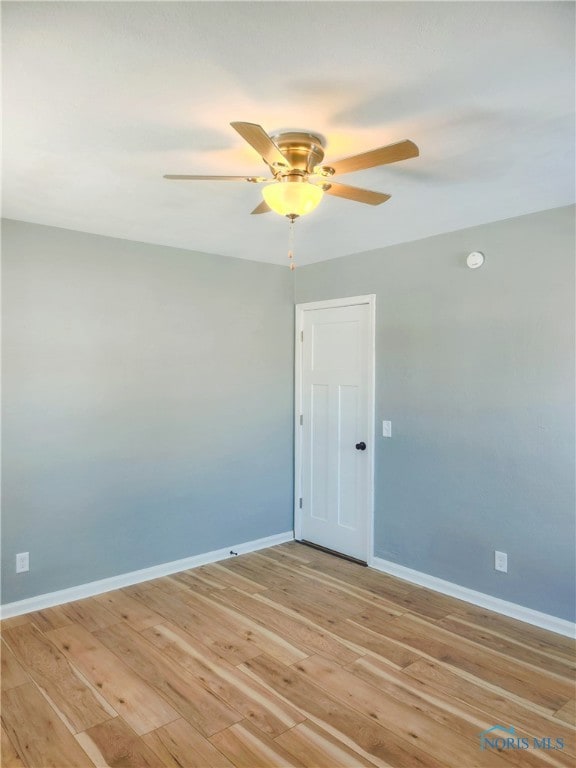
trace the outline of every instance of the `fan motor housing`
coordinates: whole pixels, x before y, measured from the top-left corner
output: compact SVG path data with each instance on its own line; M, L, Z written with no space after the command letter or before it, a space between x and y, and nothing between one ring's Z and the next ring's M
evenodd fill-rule
M314 167L320 164L324 157L324 148L325 142L323 138L317 134L297 131L288 131L271 135L272 139L286 158L291 168L308 174L313 172Z

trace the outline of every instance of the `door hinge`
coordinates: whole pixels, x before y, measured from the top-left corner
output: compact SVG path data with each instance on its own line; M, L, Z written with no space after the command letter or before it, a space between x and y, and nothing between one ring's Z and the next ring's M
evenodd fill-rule
M300 337L301 338L301 342L303 342L304 338L304 334L302 330L301 332Z
M299 421L300 426L304 425L303 424L303 414L300 414Z
M303 500L301 496L299 499L299 508L302 509L303 504Z

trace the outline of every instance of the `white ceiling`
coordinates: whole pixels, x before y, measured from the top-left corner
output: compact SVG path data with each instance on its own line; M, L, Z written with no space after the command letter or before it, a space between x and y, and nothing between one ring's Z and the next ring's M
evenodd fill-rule
M327 196L316 211L296 222L296 262L305 264L574 202L574 4L570 2L307 2L2 3L4 101L3 215L10 218L271 263L286 264L288 223L276 214L249 215L261 199L261 187L249 184L166 181L163 173L262 174L264 163L228 124L235 120L260 123L265 129L298 128L321 132L327 139L326 161L408 138L419 144L421 157L341 177L340 181L392 194L391 200L377 208Z

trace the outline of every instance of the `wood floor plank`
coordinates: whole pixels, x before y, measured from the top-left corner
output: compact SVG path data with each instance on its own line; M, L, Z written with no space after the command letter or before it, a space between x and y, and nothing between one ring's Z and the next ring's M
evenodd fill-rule
M514 639L524 645L530 645L535 648L569 660L575 662L576 642L573 638L566 637L483 608L465 603L462 603L455 612L459 616L487 630L501 634L509 638Z
M0 642L0 661L1 665L0 678L0 689L5 690L30 682L30 677L23 667L18 661L3 638Z
M251 593L262 591L266 589L262 585L236 573L234 573L219 564L215 563L203 567L203 573L199 574L201 578L208 578L213 582L223 587L235 587L250 594ZM202 569L195 569L199 571Z
M286 595L305 601L313 608L318 602L331 614L330 618L344 618L354 616L369 606L365 604L354 595L350 595L346 590L325 580L317 580L304 576L293 584L289 584L279 589ZM388 615L395 616L403 612L392 608L382 608Z
M17 753L23 760L28 768L86 768L93 765L90 759L33 683L28 683L2 692L2 722Z
M346 590L346 582L333 578L321 571L310 568L303 568L289 578L295 589L295 593L309 596L312 600L319 599L326 605L335 609L338 603L343 609L339 613L343 614L348 604L350 610L349 615L357 611L358 598L369 603L379 604L382 609L396 616L409 610L433 618L442 618L458 606L451 599L436 595L430 595L428 591L414 587L410 590L393 591L389 596L366 589L362 593L354 592L350 598L350 587L358 590L361 584L351 585ZM261 562L270 558L265 554L259 553L255 556ZM278 581L282 581L283 572L277 568L276 572ZM282 590L291 594L289 586L281 584ZM314 573L319 575L314 584ZM286 571L286 566L279 566ZM276 588L273 583L270 588Z
M299 570L303 577L331 586L356 598L356 599L369 605L375 605L388 610L396 614L401 614L407 611L391 599L375 592L360 585L357 585L337 579L333 576L316 569L314 569L303 566Z
M96 766L104 766L128 768L165 768L164 763L156 753L150 749L138 735L119 717L115 717L101 724L95 726L77 735L76 740L90 757Z
M210 596L216 591L227 589L225 585L221 583L217 583L213 580L199 578L194 572L194 570L187 571L175 574L172 577L173 580L179 583L182 588L190 590L195 594L202 594Z
M10 740L3 724L0 728L0 765L4 768L27 768L21 756Z
M191 577L194 584L200 581L207 586L212 588L212 591L225 588L229 585L225 585L220 581L213 577L210 572L211 565L206 565L190 569L175 575L186 579Z
M281 636L288 639L308 655L318 652L334 658L344 664L349 663L362 655L362 650L353 650L346 644L332 637L321 628L314 625L298 616L287 613L283 606L257 600L252 596L241 593L235 590L228 590L213 596L213 600L232 606L266 626Z
M335 590L335 585L321 582L315 584L308 573L302 573L300 568L295 568L293 564L287 565L259 552L243 558L224 561L222 567L235 574L241 574L245 577L269 589L283 589L295 592L299 590L303 592L310 592L312 598L317 597L320 592L325 592L327 601L331 602L339 597L343 598L344 602L341 607L346 609L346 594ZM356 610L355 603L351 610Z
M269 586L274 589L280 589L289 594L303 594L313 601L321 600L323 604L334 609L339 608L342 613L347 612L354 613L358 611L358 600L350 597L340 583L334 583L325 579L313 579L314 571L291 567L273 560L266 553L258 552L252 556L252 562L259 564L266 574L274 573L275 579Z
M563 670L553 671L545 669L538 659L524 660L521 654L515 657L511 656L508 648L506 653L501 649L490 648L482 639L475 639L469 638L463 634L457 634L442 627L441 622L435 621L430 630L430 623L421 616L399 617L398 621L414 627L419 626L425 632L445 642L452 642L454 646L478 655L479 650L493 667L510 672L516 672L520 678L527 676L534 685L539 687L541 693L548 691L552 697L562 697L565 701L571 697L574 689L576 679L573 673Z
M271 766L280 766L288 768L303 768L304 764L287 750L263 734L248 723L244 721L214 735L211 740L230 760L238 768L267 768Z
M335 623L331 630L337 637L355 644L358 648L362 648L371 655L379 656L400 669L422 658L421 654L414 649L373 631L350 620Z
M405 599L400 598L397 602L418 615L436 619L440 619L457 611L466 603L453 597L447 596L422 587L414 587L408 594Z
M304 622L316 633L321 631L324 638L343 645L358 657L368 654L373 654L389 658L397 666L401 667L423 656L413 648L403 647L401 643L393 643L381 635L354 623L355 616L343 621L330 621L328 627L323 619L317 619L315 625L314 620L293 609L282 603L275 603L271 597L272 592L254 596L258 602L281 611L289 617ZM335 655L319 650L322 655ZM340 659L336 659L341 663L346 664Z
M162 622L164 618L148 608L140 602L130 596L122 589L106 593L96 598L99 603L104 606L119 619L124 621L134 629L139 631L155 625Z
M576 726L576 698L569 701L561 708L555 713L555 717L573 726Z
M203 734L208 736L241 720L242 716L235 710L212 692L200 684L194 677L151 644L141 635L126 625L117 624L94 633L99 640L137 674L154 690L162 695L180 715L186 719Z
M2 619L0 622L0 633L6 630L32 621L30 613Z
M72 602L66 605L62 606L62 610L72 623L79 624L91 632L118 622L120 620L115 614L110 611L95 597Z
M153 645L169 658L175 661L195 675L204 669L204 661L208 661L215 665L220 665L224 668L234 669L238 668L228 662L226 658L213 649L198 640L180 627L166 620L162 623L141 632L142 637Z
M512 722L519 728L535 736L549 731L564 738L567 752L574 755L576 748L575 729L563 728L563 724L558 722L550 712L530 702L508 693L484 680L463 675L459 669L451 669L441 664L427 660L421 660L405 668L402 673L422 682L428 683L436 689L445 693L456 703L472 703L474 707L482 711L495 720L505 722Z
M228 625L231 632L257 648L260 652L264 652L286 664L290 664L309 655L307 651L291 643L286 639L228 605L224 605L212 597L188 593L180 599L208 618L212 619L220 625Z
M233 664L238 664L247 659L259 655L260 649L247 642L237 635L230 631L226 625L211 619L207 620L200 612L173 595L168 595L155 588L148 590L137 598L145 605L158 613L222 655Z
M161 580L157 579L146 582L139 583L121 588L122 594L126 595L134 599L137 599L144 596L148 590L152 588Z
M500 756L484 752L479 754L477 736L478 730L471 730L469 739L462 735L462 729L457 727L456 718L450 713L442 711L438 708L436 718L430 716L431 706L416 696L403 696L400 687L380 681L380 688L366 681L318 655L297 663L294 667L313 682L364 715L371 718L410 743L414 743L427 754L437 758L439 762L446 759L447 754L458 755L459 762L455 768L462 765L493 766L506 766Z
M497 653L465 639L455 636L439 627L418 617L405 615L385 622L373 615L368 622L353 620L361 626L364 624L380 632L385 636L396 640L429 656L463 669L478 677L487 679L503 688L554 711L562 706L571 698L573 691L573 682L559 679L534 667L512 659L506 659Z
M310 548L299 545L294 542L287 542L287 543L266 549L266 553L283 562L290 562L305 565L311 563Z
M357 611L339 611L335 606L329 607L326 603L318 601L310 595L303 591L295 592L279 589L269 589L265 594L256 596L264 600L284 606L298 615L307 619L320 626L330 629L335 625L340 618L347 618L360 612L361 608L357 606Z
M184 719L180 719L163 727L144 735L142 739L160 758L165 768L233 768L233 764L206 738L200 734Z
M368 628L360 625L351 620L337 622L332 628L332 632L338 637L353 643L367 651L369 655L379 656L393 664L400 669L422 658L421 654L414 648L410 648Z
M474 625L464 621L456 615L450 615L436 622L438 626L458 636L464 637L492 650L555 674L575 679L574 670L574 662L566 659L559 659L527 645L516 642L484 630Z
M274 740L294 755L308 768L352 768L370 768L377 764L368 760L310 720L306 721L275 738Z
M65 656L74 663L113 708L133 729L139 735L178 719L179 713L162 697L148 685L113 653L106 648L94 635L79 625L73 625L50 631L48 636Z
M285 588L288 577L295 593L299 594L303 591L311 597L313 601L318 601L335 609L338 608L341 614L348 608L351 613L355 613L362 608L362 603L366 603L366 607L371 606L379 607L389 615L395 616L405 612L403 608L389 600L368 590L339 581L332 577L315 570L303 567L299 568L296 576L294 572L294 567L276 563L279 585ZM258 553L255 557L260 562L273 562L266 554Z
M288 668L263 655L244 663L240 668L269 684L273 689L280 693L301 710L307 717L336 735L340 739L350 746L355 745L367 753L367 757L381 766L400 766L404 768L446 768L446 764L427 754L417 746L408 742L370 717L362 714L325 690L318 686L292 667Z
M282 586L285 582L282 577L275 568L264 568L261 562L255 561L252 557L242 556L233 560L228 560L223 563L223 567L232 574L237 574L251 581L260 585L266 589Z
M166 656L172 659L193 675L204 686L229 704L262 731L273 737L287 730L305 719L298 710L287 704L280 698L270 693L267 689L253 681L225 660L218 656L174 625L158 625L144 633L146 638L159 647Z
M69 625L74 622L66 615L63 605L40 610L28 614L31 621L43 632Z
M420 615L432 619L440 619L445 617L454 608L445 606L439 606L422 590L413 589L401 595L386 595L386 599L393 611L394 610L399 614L411 613Z
M181 593L189 589L189 586L186 582L187 580L183 578L178 574L174 574L168 576L156 579L146 585L148 589L158 590L173 595L177 598L179 597ZM140 600L146 593L146 589L141 589L132 595Z
M46 694L74 731L80 731L110 718L113 711L108 707L103 699L97 697L93 692L76 673L74 669L54 644L32 624L26 624L12 629L5 633L5 640L18 660L26 669L34 681Z
M413 591L415 586L395 578L354 563L348 562L323 553L318 553L321 557L320 561L312 563L307 567L335 577L339 580L356 586L359 585L368 590L392 600L400 599Z
M277 581L278 578L285 579L284 583L290 583L293 579L298 581L302 578L301 567L299 563L297 568L294 560L289 560L275 550L272 549L268 550L261 550L251 554L249 558L245 558L235 562L224 562L222 567L233 566L239 563L249 564L253 567L257 568L265 574L269 574L274 575L275 579L273 583L275 585L283 583Z
M434 720L440 727L440 738L443 730L449 730L451 744L456 734L468 740L468 761L474 762L474 754L478 747L478 734L490 728L494 723L494 712L485 712L475 706L474 698L460 702L436 687L421 680L404 674L375 659L365 657L352 664L348 669L353 675L378 689L388 702L398 702L407 707L410 712L421 712L426 718ZM529 766L542 766L543 760L538 752L510 750L501 755L508 763L525 768ZM546 757L545 763L559 768L563 766L573 766L573 757L563 752ZM518 737L535 736L540 739L542 735L540 720L535 730L521 728L516 720L514 724ZM559 729L551 728L555 736L560 736ZM464 761L464 750L459 748L458 752ZM442 739L445 746L450 742Z

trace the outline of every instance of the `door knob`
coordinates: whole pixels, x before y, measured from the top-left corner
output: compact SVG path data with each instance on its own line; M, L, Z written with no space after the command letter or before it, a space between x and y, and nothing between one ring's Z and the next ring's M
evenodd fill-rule
M355 445L355 446L357 450L361 450L362 451L366 450L366 443L364 442L360 442Z

